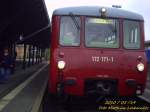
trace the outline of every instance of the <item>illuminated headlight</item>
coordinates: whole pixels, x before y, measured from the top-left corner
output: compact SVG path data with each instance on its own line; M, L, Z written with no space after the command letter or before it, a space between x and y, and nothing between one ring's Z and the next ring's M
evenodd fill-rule
M101 8L101 12L104 13L106 12L106 8Z
M65 61L58 61L58 65L57 65L59 69L64 69L65 65L66 65Z
M144 71L144 64L143 63L140 63L137 65L137 69L140 71Z
M104 7L100 9L101 16L104 17L106 16L106 7L105 9Z

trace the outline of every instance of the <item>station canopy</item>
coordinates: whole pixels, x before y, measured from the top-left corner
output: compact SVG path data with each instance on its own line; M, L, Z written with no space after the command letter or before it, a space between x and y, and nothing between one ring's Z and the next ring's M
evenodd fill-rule
M13 43L25 43L35 45L44 48L49 47L50 41L50 22L47 11L46 6L44 0L2 0L0 3L0 15L1 13L0 20L0 45L5 45Z

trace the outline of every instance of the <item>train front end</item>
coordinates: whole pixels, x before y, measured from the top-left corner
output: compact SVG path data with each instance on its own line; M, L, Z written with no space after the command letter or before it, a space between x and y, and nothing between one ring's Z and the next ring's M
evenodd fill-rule
M84 15L78 16L72 14L74 13L69 13L69 15L57 15L53 16L52 21L52 36L51 59L50 77L49 84L50 92L55 94L57 93L62 94L77 95L81 96L86 95L96 95L111 96L117 95L122 96L141 95L144 91L146 81L147 73L147 61L146 56L144 50L144 38L143 21L136 21L131 19L113 18L108 18L85 16Z

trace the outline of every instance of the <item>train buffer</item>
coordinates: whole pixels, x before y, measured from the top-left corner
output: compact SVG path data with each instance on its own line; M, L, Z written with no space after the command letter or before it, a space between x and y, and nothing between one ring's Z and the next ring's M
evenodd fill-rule
M31 67L24 71L20 72L18 73L20 74L11 77L6 84L0 84L0 112L38 112L40 108L43 96L47 85L48 79L48 63L44 63L37 65L35 65Z

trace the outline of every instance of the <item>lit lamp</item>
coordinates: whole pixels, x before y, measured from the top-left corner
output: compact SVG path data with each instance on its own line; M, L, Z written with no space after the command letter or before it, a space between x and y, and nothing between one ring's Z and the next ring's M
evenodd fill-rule
M22 41L23 39L23 35L20 35L19 40Z
M105 9L104 7L100 9L101 15L102 17L106 17L106 7Z

